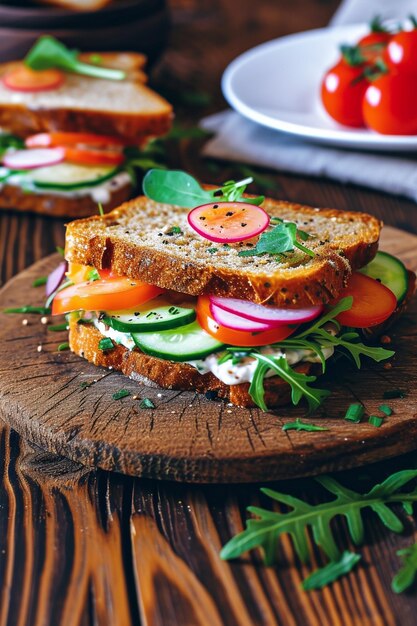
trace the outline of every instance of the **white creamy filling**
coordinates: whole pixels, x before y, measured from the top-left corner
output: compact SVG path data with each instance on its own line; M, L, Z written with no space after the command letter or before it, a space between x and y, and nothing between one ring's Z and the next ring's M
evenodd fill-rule
M88 187L84 187L79 189L67 190L51 188L43 188L37 187L27 178L25 174L16 174L10 177L0 185L0 190L5 185L16 186L26 190L30 193L71 198L77 198L90 196L94 202L105 204L109 202L113 193L130 183L130 175L126 172L120 172L99 185Z
M96 318L94 318L93 322L98 331L104 336L109 338L118 344L122 345L128 349L132 351L135 346L135 344L129 333L120 332L106 325L101 321Z
M256 359L249 357L242 358L239 362L233 365L231 359L221 364L219 361L224 352L210 354L205 359L186 362L190 365L197 369L200 374L212 373L226 385L233 385L252 381L253 375L257 365ZM320 363L320 359L317 354L310 350L290 350L282 351L272 346L259 347L259 352L263 354L286 358L289 365L294 365L300 362ZM94 319L93 322L98 331L104 336L109 338L115 342L131 350L136 346L130 334L120 332L113 329L97 319ZM326 360L332 356L334 352L333 346L321 349ZM269 377L276 375L273 371L269 370L265 376Z

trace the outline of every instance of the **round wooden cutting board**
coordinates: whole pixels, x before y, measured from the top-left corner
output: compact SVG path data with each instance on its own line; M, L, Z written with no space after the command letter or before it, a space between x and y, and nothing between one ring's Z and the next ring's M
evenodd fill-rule
M193 482L254 482L303 476L361 465L417 448L417 297L392 334L392 347L397 351L390 370L381 364L367 363L359 373L344 358L332 365L318 383L333 393L310 420L329 429L321 432L282 431L282 425L304 415L304 407L289 407L268 413L239 408L189 392L169 391L142 386L116 372L97 368L68 351L58 352L56 347L66 340L66 332L49 332L39 315L0 315L0 416L22 435L42 447L85 464L137 476ZM27 269L7 284L0 293L2 307L43 304L43 288L33 288L34 278L47 274L58 263L59 255L53 255ZM412 269L417 269L417 237L395 229L385 228L381 248L396 254ZM379 405L386 402L395 410L379 428L369 425L366 416L359 425L342 419L351 402L363 402L367 415L380 414ZM404 390L406 397L383 401L384 391ZM132 394L117 401L111 396L121 389L127 389ZM146 397L152 400L156 409L140 408L140 400Z

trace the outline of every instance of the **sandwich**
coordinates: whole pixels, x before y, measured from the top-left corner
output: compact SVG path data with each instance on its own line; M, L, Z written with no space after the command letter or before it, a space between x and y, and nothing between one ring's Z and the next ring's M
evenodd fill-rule
M250 179L237 182L229 181L219 189L200 185L194 178L182 171L149 170L143 181L144 194L106 215L73 221L67 226L65 256L68 263L67 279L53 295L52 313L68 315L70 350L96 365L119 370L134 380L164 388L192 391L222 398L235 405L265 409L306 400L310 411L316 409L329 393L318 385L317 377L326 370L328 360L344 354L360 367L364 358L379 362L393 357L393 351L371 343L404 308L415 288L415 277L397 258L378 250L381 221L365 213L320 209L243 194Z
M70 50L49 35L39 39L23 61L11 62L0 65L0 123L3 133L0 137L0 152L2 163L0 170L0 208L22 210L58 216L81 217L96 213L98 202L106 212L133 196L131 160L133 155L137 159L149 139L162 135L170 129L173 111L169 103L147 86L144 68L146 57L136 53L96 53L80 54Z

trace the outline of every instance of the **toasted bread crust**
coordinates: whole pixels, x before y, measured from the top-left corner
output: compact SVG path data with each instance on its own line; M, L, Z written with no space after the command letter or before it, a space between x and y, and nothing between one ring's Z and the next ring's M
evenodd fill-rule
M185 222L188 210L155 203L144 197L140 197L123 205L106 216L79 220L68 225L66 241L66 258L70 261L99 268L112 268L116 273L191 295L209 294L243 299L280 306L306 306L328 302L340 293L352 271L368 263L376 255L381 224L377 219L364 213L342 212L331 209L315 209L301 205L267 199L264 206L271 215L293 219L306 229L305 223L319 219L329 225L329 230L339 220L343 219L344 228L352 227L353 235L340 240L317 241L312 239L316 254L313 260L302 259L293 266L282 269L276 265L256 265L256 270L242 263L236 246L221 250L222 258L206 254L211 243L192 233ZM155 222L158 218L168 224L178 223L188 234L182 249L171 240L158 239L155 235ZM132 236L140 226L144 232L149 231L149 238ZM356 236L356 229L361 229L361 236ZM201 255L197 246L203 246Z
M19 186L6 185L1 189L0 198L0 209L8 210L12 209L21 212L30 212L49 216L75 218L88 216L97 212L97 202L93 200L90 196L74 197L70 197L55 195L52 190L47 193L41 194L27 193ZM109 202L103 204L103 210L107 212L126 200L131 196L132 188L129 183L113 192Z
M144 354L137 349L131 351L119 344L109 351L99 350L98 343L103 337L99 331L93 326L88 324L79 324L74 320L70 321L69 341L71 350L95 365L114 369L146 385L156 386L167 389L172 389L202 393L213 392L219 397L241 407L256 407L249 393L249 383L243 383L236 385L226 385L211 373L201 375L195 368L188 364L168 361ZM290 402L291 391L288 384L278 377L273 377L265 379L265 400L269 407L282 406ZM303 363L293 368L298 372L307 374L313 371L315 365L307 363Z

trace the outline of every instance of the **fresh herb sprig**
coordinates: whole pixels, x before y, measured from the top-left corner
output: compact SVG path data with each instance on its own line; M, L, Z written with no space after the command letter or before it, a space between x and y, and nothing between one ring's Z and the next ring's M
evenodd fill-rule
M268 488L260 489L264 494L281 504L290 507L291 511L283 513L252 506L246 509L257 517L248 520L244 531L232 538L223 548L220 555L224 559L236 558L247 551L261 547L266 565L274 564L277 556L279 540L283 534L289 534L292 538L296 553L303 562L308 562L310 557L310 549L307 530L311 529L314 543L321 548L330 560L335 562L339 561L341 555L334 536L334 530L331 523L335 517L341 515L346 518L348 531L354 544L359 545L363 543L365 530L362 515L364 509L371 509L388 529L396 533L402 532L404 528L403 523L398 513L390 507L395 503L401 503L408 514L412 511L412 504L417 501L417 487L410 491L402 491L403 487L417 476L417 469L396 472L364 494L347 488L328 475L314 479L329 492L335 495L335 499L316 505L307 503L300 499Z
M254 181L252 178L248 177L240 181L226 181L222 187L211 190L204 189L194 177L187 173L181 170L173 170L151 169L146 174L143 181L143 193L149 198L157 202L181 206L185 208L194 208L197 206L215 201L221 202L226 201L234 202L238 201L242 201L257 205L261 204L264 200L264 196L259 196L255 198L242 198L248 184Z
M296 418L296 420L292 422L288 422L282 426L282 430L285 431L291 430L302 431L312 432L325 431L329 430L328 428L316 425L310 422L303 422L300 418Z
M332 561L325 566L316 570L302 582L302 588L306 591L320 589L337 580L351 571L362 558L360 554L344 551L341 557L338 561Z
M401 557L402 561L402 566L392 580L391 587L395 593L401 593L410 587L413 583L417 574L417 543L415 543L404 549L397 551L397 555Z
M268 230L262 233L256 245L249 250L240 251L237 255L242 257L255 256L262 256L265 254L276 255L280 255L286 252L292 251L296 248L308 255L314 257L315 253L300 242L299 237L305 242L309 237L308 233L298 229L296 224L292 222L286 222L281 221L272 230Z
M97 78L120 81L125 79L126 75L124 71L120 70L102 67L96 64L89 64L82 62L78 59L78 51L69 49L62 43L50 35L45 35L40 37L28 53L24 61L27 66L36 71L47 70L47 69L56 68L75 73L89 76Z
M359 370L361 366L361 358L365 356L377 362L387 359L394 355L394 351L380 347L368 346L361 341L359 333L352 330L343 331L339 336L335 333L341 329L340 325L335 318L343 311L350 309L353 301L352 296L342 299L326 313L306 327L289 338L273 345L278 351L293 350L301 350L310 352L318 357L324 374L326 367L326 359L323 350L329 348L351 357ZM309 412L315 411L329 394L327 390L314 388L310 384L315 382L317 377L296 372L287 362L285 356L264 355L255 349L242 351L242 348L231 348L226 349L220 360L221 363L231 360L235 364L243 357L250 357L256 359L257 363L249 390L252 399L263 411L267 410L265 399L265 381L267 374L271 371L287 382L291 388L292 402L297 405L303 397L307 400ZM329 329L324 327L330 325Z

